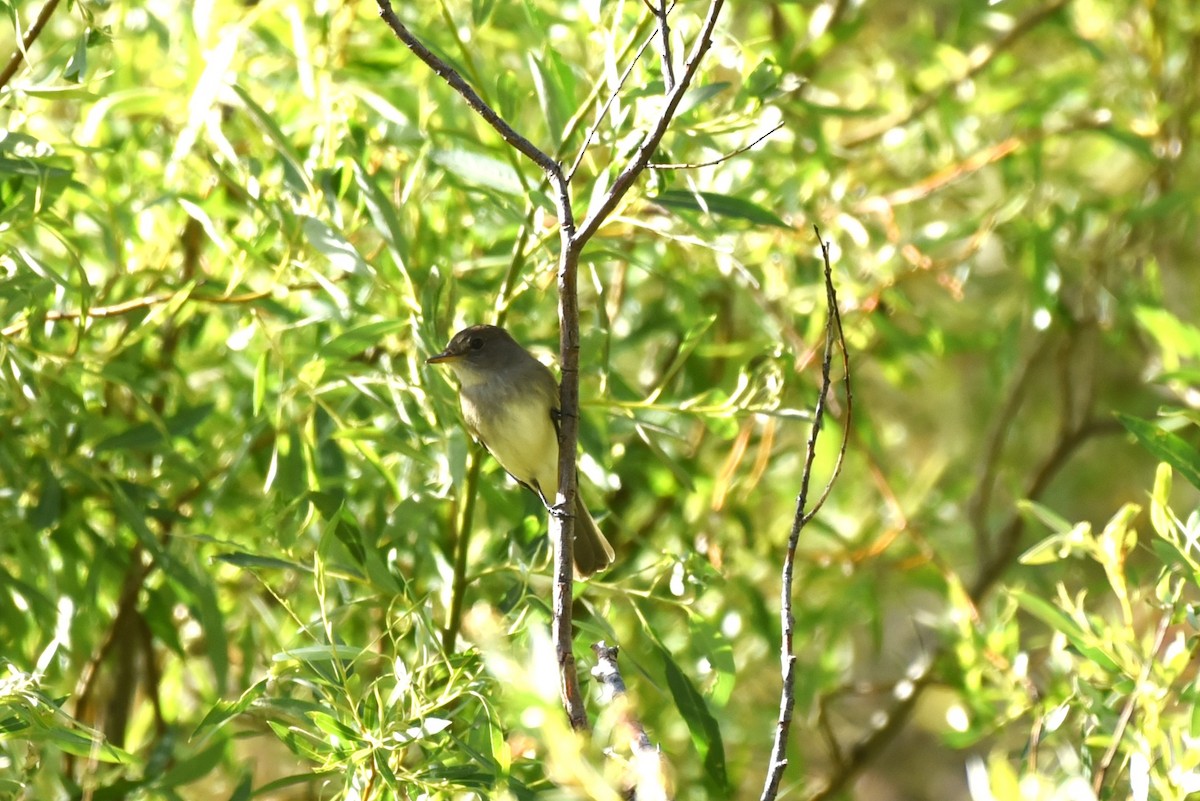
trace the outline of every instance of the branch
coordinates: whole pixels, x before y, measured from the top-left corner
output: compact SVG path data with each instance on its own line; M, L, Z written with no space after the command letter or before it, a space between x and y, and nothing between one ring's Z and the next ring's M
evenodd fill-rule
M660 51L663 77L665 90L669 93L674 88L675 82L674 67L670 43L670 30L668 17L670 10L674 8L674 2L669 8L666 0L644 0L645 3L658 20L658 31L660 38Z
M37 18L26 34L22 42L17 46L13 55L4 69L0 74L0 89L6 87L22 64L29 48L33 45L59 4L59 0L48 0L41 10Z
M597 666L592 671L592 675L600 681L605 690L604 700L615 707L619 703L619 717L629 739L632 756L632 792L637 801L667 801L674 796L669 788L668 767L660 751L650 739L644 727L632 711L632 707L627 698L627 689L617 664L618 646L609 647L603 640L591 645L598 660Z
M567 180L570 181L574 176L586 154L591 142L613 103L646 49L652 41L653 35L644 41L632 58L613 89L597 114L595 121L587 132L574 161L567 172Z
M561 695L572 727L578 731L589 727L578 679L572 647L572 609L574 526L579 396L579 315L577 291L578 262L582 244L575 241L569 198L565 208L566 216L560 220L561 247L558 276L561 376L560 395L558 488L553 513L550 517L549 532L555 555L552 602L553 618L552 635L559 666Z
M707 162L695 163L652 163L648 165L648 169L659 170L678 170L695 169L714 166L722 163L750 150L785 126L786 122L780 122L774 127L744 146Z
M672 121L678 106L693 80L702 58L711 47L713 31L725 0L712 0L701 31L685 64L683 74L668 95L665 106L655 128L647 136L639 147L633 159L617 177L600 205L581 225L575 238L582 244L587 242L597 231L606 218L610 215L637 179L646 168Z
M559 437L559 484L548 528L555 555L552 601L552 635L558 662L562 700L573 729L586 730L588 722L577 675L572 647L573 529L576 488L576 453L578 434L579 313L577 291L578 263L583 247L624 196L636 178L646 169L705 53L711 47L713 30L724 0L711 0L708 14L685 67L683 76L670 90L657 126L643 141L633 159L614 182L604 200L582 230L576 228L568 181L559 163L519 134L479 97L458 72L424 46L397 18L389 0L377 0L382 18L402 42L466 101L503 139L542 168L553 187L559 219L560 245L558 279L561 371ZM667 8L664 3L659 19L664 41L670 34L665 28Z
M1116 727L1112 734L1112 742L1100 761L1094 774L1092 787L1094 794L1098 799L1107 773L1118 750L1126 728L1132 717L1139 693L1147 684L1158 654L1162 647L1184 583L1180 580L1175 583L1170 603L1159 621L1155 635L1154 642L1143 666L1139 677L1124 705Z
M674 112L696 73L701 59L711 45L713 31L723 0L712 0L706 20L680 80L671 92L657 127L643 142L634 158L620 174L596 211L580 229L576 230L567 181L559 168L546 173L559 189L557 201L560 223L560 255L558 273L561 383L560 387L559 484L549 528L555 554L555 570L552 601L553 617L552 633L559 666L561 696L572 726L577 730L586 729L588 725L571 645L571 613L573 577L574 515L576 493L579 392L579 314L577 284L578 263L583 248L645 168L674 117Z
M794 687L795 683L794 622L792 611L792 594L795 557L800 533L823 501L829 486L837 476L846 447L850 407L847 403L847 417L838 461L825 492L812 512L808 512L808 495L817 443L822 427L827 398L832 388L831 369L832 353L835 346L842 350L845 373L843 380L848 400L850 396L850 373L845 341L833 283L828 244L822 240L819 229L814 228L820 244L824 265L824 276L829 314L826 326L826 340L820 388L814 411L795 511L782 570L781 606L780 613L782 634L781 653L783 686L781 691L780 708L768 770L760 801L772 801L777 797L783 774L788 764L786 753L795 703Z

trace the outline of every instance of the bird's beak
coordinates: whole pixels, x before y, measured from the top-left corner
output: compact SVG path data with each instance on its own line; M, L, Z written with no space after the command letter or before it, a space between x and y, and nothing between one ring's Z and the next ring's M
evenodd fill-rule
M463 354L453 352L448 348L440 353L428 358L426 361L427 364L437 364L455 361L462 358Z

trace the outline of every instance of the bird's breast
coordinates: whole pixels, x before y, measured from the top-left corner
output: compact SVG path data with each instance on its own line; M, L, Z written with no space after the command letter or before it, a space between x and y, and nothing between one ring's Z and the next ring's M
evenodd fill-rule
M461 395L462 408L466 425L484 444L505 470L518 480L530 485L536 484L548 498L552 499L557 489L558 441L549 403L538 393L518 393L490 386L485 393L480 386L471 387L464 384Z

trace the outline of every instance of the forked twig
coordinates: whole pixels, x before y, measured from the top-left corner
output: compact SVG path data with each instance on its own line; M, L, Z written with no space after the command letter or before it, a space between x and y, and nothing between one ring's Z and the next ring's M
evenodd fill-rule
M849 362L834 286L828 245L821 237L820 231L814 227L822 253L828 312L821 382L809 435L799 491L782 570L780 615L782 634L780 653L782 665L782 686L780 708L770 760L760 801L774 801L778 794L783 774L788 764L786 754L795 704L795 683L794 620L792 612L795 555L800 533L823 502L840 470L848 439L851 392ZM838 459L824 492L811 511L808 507L808 496L817 444L824 420L827 398L832 388L831 367L834 348L841 350L844 375L842 380L847 400L846 417Z

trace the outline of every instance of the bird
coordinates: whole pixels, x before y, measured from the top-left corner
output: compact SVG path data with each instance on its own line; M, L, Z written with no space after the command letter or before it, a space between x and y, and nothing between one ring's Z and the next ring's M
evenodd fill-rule
M515 480L535 492L550 511L558 489L560 395L557 382L549 368L520 345L504 328L480 323L457 332L441 352L425 360L428 364L448 366L458 378L460 403L466 428ZM576 493L573 555L576 575L584 579L606 568L616 560L614 550L589 513L580 496Z

